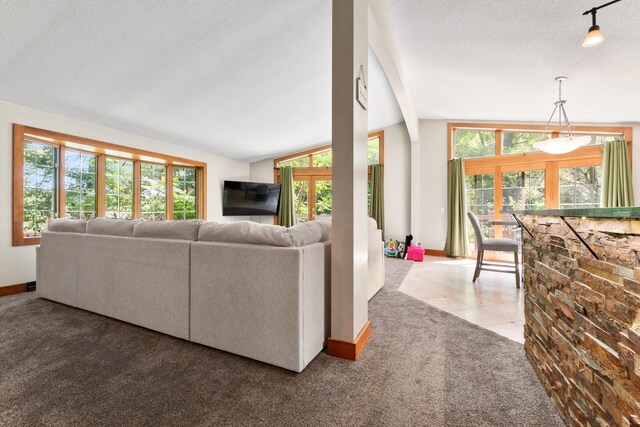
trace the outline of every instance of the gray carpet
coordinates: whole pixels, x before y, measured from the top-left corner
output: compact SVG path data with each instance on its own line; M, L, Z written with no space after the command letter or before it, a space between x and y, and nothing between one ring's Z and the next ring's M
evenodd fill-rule
M561 426L561 421L526 359L521 345L438 310L399 292L398 287L412 263L399 260L386 260L387 284L370 304L372 336L359 361L354 363L333 358L321 353L302 374L298 374L35 297L33 293L0 298L0 425L17 426L54 425L152 425L387 426Z

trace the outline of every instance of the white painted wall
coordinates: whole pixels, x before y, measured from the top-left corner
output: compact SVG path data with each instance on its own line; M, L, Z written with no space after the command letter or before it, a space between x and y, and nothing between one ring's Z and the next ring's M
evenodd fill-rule
M408 132L404 123L400 123L383 129L384 133L385 217L385 238L391 238L403 240L405 236L411 232L410 228L410 141ZM273 159L268 159L250 164L250 175L251 181L273 183ZM273 217L246 217L243 219L264 223L273 223Z
M12 247L12 124L16 123L89 138L151 151L193 159L207 163L207 220L224 221L229 219L222 217L221 196L223 179L249 179L249 163L232 160L208 153L108 128L98 125L6 102L0 100L0 207L0 281L0 286L6 286L35 280L35 246Z

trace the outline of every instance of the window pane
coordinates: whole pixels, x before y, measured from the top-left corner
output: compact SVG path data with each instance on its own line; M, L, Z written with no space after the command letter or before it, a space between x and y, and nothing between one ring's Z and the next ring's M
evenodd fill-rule
M461 129L455 130L454 153L455 158L467 158L487 156L494 156L496 151L495 148L495 131Z
M55 217L57 210L57 148L43 144L30 141L24 141L24 166L23 201L24 205L23 224L23 232L28 235L36 235L45 230L47 222Z
M504 131L502 134L502 153L507 154L537 151L534 147L534 144L540 141L550 138L550 134L537 133L533 132L520 132Z
M368 165L374 165L380 163L380 137L375 137L368 139Z
M332 181L328 180L318 180L315 182L316 192L316 204L315 211L316 217L330 216L332 211Z
M467 207L468 211L475 213L480 222L483 233L488 238L494 238L494 226L490 223L494 218L494 175L490 174L484 174L480 175L470 175L466 176L466 185ZM469 222L468 224L469 241L474 245L476 244L474 231Z
M295 203L296 214L296 218L297 222L304 222L308 221L308 181L294 181Z
M141 168L141 218L147 220L166 220L166 170L165 166L142 163Z
M192 219L196 218L196 172L194 168L173 167L173 216L175 220L182 219Z
M67 217L77 219L88 219L96 217L96 166L97 156L81 152L65 150L65 180L66 198L65 209Z
M313 167L331 167L332 165L332 152L331 150L316 154L313 154Z
M280 161L278 165L281 167L283 166L300 167L309 167L309 159L307 155L304 156L296 159L294 159L281 162Z
M544 209L545 205L545 170L533 170L535 171L507 172L502 174L502 210Z
M110 218L129 219L133 218L133 174L134 166L132 161L110 158L106 158L106 167L105 184L106 208L105 217Z
M605 142L610 142L622 137L622 135L600 134L587 133L579 132L574 132L573 135L576 136L583 136L587 135L591 137L591 141L586 144L588 145L599 145ZM566 136L566 133L562 133L563 136Z
M593 167L559 168L559 184L560 208L586 208L599 207L600 197L600 187L602 170L601 166L591 166Z

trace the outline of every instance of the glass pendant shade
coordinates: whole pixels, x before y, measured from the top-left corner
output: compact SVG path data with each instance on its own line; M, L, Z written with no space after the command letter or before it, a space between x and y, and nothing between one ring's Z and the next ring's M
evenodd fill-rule
M584 47L593 47L599 45L604 41L604 37L598 26L596 26L591 28L586 36L582 45Z
M589 136L562 136L555 138L551 138L534 144L535 148L550 154L562 154L570 152L589 143L592 138Z

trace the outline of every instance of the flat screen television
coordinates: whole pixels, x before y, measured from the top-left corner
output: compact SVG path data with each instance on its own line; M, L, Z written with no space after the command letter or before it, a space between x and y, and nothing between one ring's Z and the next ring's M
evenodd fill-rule
M232 181L225 181L223 195L223 216L273 216L278 214L280 199L280 184Z

